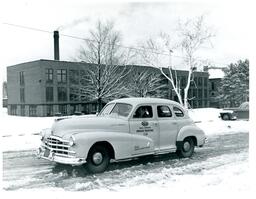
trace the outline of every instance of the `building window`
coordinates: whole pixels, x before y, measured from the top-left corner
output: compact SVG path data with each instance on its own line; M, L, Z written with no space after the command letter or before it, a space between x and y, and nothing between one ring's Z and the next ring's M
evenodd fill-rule
M65 87L58 87L58 101L67 101L67 88Z
M211 84L212 91L215 91L215 83L213 81Z
M202 108L202 100L198 100L198 107L201 108Z
M30 105L29 108L29 116L37 116L37 106L35 105Z
M21 105L21 116L25 116L25 105Z
M198 99L201 99L202 97L202 89L198 89Z
M86 86L88 83L88 72L87 72L84 70L80 70L80 83L82 86Z
M52 102L54 98L53 95L54 97L53 92L53 87L46 87L46 101L48 102Z
M58 83L66 83L67 81L67 70L65 69L61 69L57 70L57 79Z
M46 69L46 82L49 83L53 83L53 69Z
M49 116L53 116L53 105L47 105L46 108L46 115Z
M206 78L204 78L204 86L207 87L208 85L208 79Z
M204 89L204 98L207 98L208 96L208 94L207 89Z
M24 85L24 72L23 71L19 73L20 81L20 85Z
M20 88L20 102L24 103L25 101L25 89L24 88Z
M194 77L195 88L196 87L198 86L198 77Z
M79 84L79 71L77 70L69 70L69 78L70 84L77 84L75 85Z
M70 96L70 101L79 101L79 88L75 88L71 87L70 89L70 93L69 98Z
M11 105L10 110L10 114L13 115L17 115L17 105Z
M181 86L182 88L186 87L187 81L186 77L187 78L186 76L182 76L181 79Z
M202 81L202 77L198 77L198 86L202 86L203 82Z
M61 115L67 115L67 105L59 105L59 113L61 113Z
M197 98L197 89L193 89L193 97L196 98Z

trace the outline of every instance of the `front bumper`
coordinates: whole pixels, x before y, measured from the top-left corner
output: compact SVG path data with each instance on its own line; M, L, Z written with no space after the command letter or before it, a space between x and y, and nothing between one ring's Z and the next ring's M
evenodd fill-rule
M87 162L85 158L80 158L72 156L63 156L53 152L51 149L44 147L41 146L38 150L37 155L38 158L40 158L51 161L63 164L76 165L81 165Z

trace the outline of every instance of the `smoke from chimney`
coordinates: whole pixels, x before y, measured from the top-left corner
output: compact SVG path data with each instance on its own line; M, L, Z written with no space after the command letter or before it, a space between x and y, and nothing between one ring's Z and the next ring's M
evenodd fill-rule
M59 49L59 31L54 31L54 60L60 60Z

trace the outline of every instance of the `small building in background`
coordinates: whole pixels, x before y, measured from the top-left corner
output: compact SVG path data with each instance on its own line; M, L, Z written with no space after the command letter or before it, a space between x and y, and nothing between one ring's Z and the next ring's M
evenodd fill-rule
M209 74L209 106L215 108L222 108L221 105L221 100L219 97L220 93L219 93L218 89L222 80L224 77L224 72L222 67L208 67L207 70Z
M91 114L96 113L97 107L97 101L91 101L85 97L79 96L75 90L79 88L82 83L82 77L87 70L95 65L82 62L73 62L54 60L37 60L7 67L7 82L8 104L8 115L31 116L47 116L62 115L85 114ZM188 95L190 106L193 108L209 107L209 83L208 85L209 76L208 72L193 72L193 80ZM165 78L165 82L167 91L164 97L165 98L177 101L177 97L171 88L168 81ZM177 70L177 75L180 80L180 84L181 88L184 88L186 84L186 78L189 72ZM160 70L151 67L131 65L130 67L137 67L140 71L149 70L155 73L160 73ZM126 81L130 81L128 77ZM103 102L104 106L107 102Z

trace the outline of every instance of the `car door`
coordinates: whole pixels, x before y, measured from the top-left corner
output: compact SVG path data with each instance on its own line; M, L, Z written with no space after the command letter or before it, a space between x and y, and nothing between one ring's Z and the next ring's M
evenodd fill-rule
M160 139L160 144L159 142L160 148L160 150L163 151L171 149L176 148L176 139L177 135L178 127L177 121L172 111L171 106L167 105L157 105L157 117L159 125Z
M153 113L153 106L151 105L141 105L136 108L129 121L130 129L131 134L134 135L133 144L133 155L148 153L152 152L156 150L159 150L159 132L158 123Z

